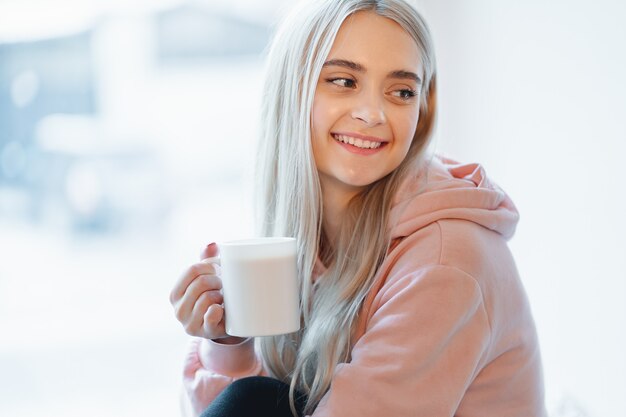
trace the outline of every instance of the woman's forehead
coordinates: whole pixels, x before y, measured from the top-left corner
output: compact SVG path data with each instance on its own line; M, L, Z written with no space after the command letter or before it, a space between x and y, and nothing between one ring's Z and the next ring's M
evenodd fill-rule
M361 11L348 16L341 26L338 32L326 61L337 59L352 61L368 67L376 66L408 70L423 74L420 51L414 39L396 22L386 17L381 16L371 11Z

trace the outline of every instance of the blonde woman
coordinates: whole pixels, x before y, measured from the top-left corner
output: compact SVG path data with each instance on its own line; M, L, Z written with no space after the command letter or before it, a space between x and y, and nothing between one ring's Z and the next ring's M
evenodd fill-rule
M194 338L184 369L185 408L188 415L219 416L266 416L309 415L316 416L536 417L545 416L541 364L535 328L525 294L506 242L514 233L519 213L507 195L489 180L479 164L464 165L425 154L434 124L436 106L435 61L431 37L422 17L403 0L316 0L301 4L286 19L277 32L269 52L262 116L263 121L259 164L261 220L263 235L297 237L303 329L296 333L253 340L225 335L219 272L208 260L194 265L184 273L170 293L176 316ZM213 243L203 250L203 259L217 255L217 249Z

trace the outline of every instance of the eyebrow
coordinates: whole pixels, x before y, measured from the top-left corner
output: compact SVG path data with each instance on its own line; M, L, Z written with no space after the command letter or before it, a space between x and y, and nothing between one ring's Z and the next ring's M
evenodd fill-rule
M352 61L341 59L333 59L326 61L323 65L323 67L332 66L337 66L347 68L359 72L365 73L366 69L360 64ZM388 73L388 78L401 79L406 79L415 81L417 84L421 85L422 81L420 77L415 73L410 71L402 70L396 70Z

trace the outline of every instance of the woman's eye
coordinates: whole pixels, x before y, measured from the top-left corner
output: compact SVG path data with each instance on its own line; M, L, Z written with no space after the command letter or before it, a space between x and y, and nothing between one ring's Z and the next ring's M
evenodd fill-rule
M414 90L408 89L400 89L402 90L397 90L392 92L392 96L398 97L403 100L409 100L416 96L417 94L418 93Z
M356 82L354 80L346 78L332 78L327 80L329 82L338 86L348 88L353 88L356 86Z

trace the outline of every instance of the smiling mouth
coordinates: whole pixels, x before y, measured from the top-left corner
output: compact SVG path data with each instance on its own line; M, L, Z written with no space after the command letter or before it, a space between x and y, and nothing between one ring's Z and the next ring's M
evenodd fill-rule
M342 135L338 134L332 134L333 138L338 141L347 144L354 146L361 149L376 149L386 144L386 142L373 141L360 139L361 138L355 138L351 136Z

